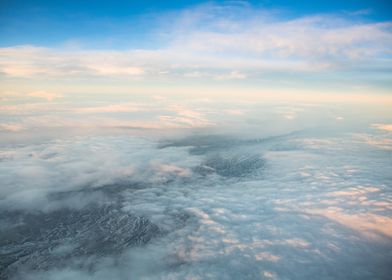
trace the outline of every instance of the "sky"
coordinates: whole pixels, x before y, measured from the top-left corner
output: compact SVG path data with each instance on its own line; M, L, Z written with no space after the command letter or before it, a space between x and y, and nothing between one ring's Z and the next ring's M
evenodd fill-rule
M147 82L169 83L173 85L210 84L227 88L229 83L250 85L256 89L276 87L296 89L323 88L332 91L371 92L384 93L390 91L391 27L391 10L387 1L324 1L314 1L311 6L305 1L235 1L219 2L173 1L121 1L110 3L103 1L2 1L0 18L1 76L4 91L12 89L50 91L62 91L61 86L71 81L81 87L74 86L70 91L82 91L82 87L104 79L107 86L120 85L124 88L135 87L145 88Z
M378 104L384 106L380 111L384 111L392 103L391 84L392 20L388 1L313 1L311 6L307 1L221 1L211 2L189 1L118 1L111 3L103 1L7 1L2 1L0 12L0 95L3 131L19 131L42 125L50 125L48 119L59 118L57 122L77 126L86 121L84 117L74 118L75 112L100 112L125 113L127 109L144 112L146 105L156 107L184 117L184 113L179 107L207 108L205 104L194 105L199 102L209 100L217 104L222 101L243 102L313 102ZM158 125L134 120L134 126L154 127ZM162 124L162 116L159 112L154 118ZM202 121L198 120L190 123L201 125Z
M156 18L165 13L173 13L200 5L205 3L198 1L116 1L112 3L105 1L49 1L6 1L1 2L1 46L32 44L48 46L58 45L70 40L87 40L95 39L100 40L99 44L105 44L106 37L114 37L113 39L128 41L127 47L139 47L147 43L143 38L143 34L153 32L161 22L157 22ZM387 1L321 1L317 0L310 5L308 1L225 1L207 2L216 5L229 5L233 6L248 5L261 10L280 11L282 17L287 19L318 14L338 14L344 17L354 16L358 19L369 22L386 21L391 20L391 9ZM135 37L143 42L136 43ZM126 25L119 29L122 24Z

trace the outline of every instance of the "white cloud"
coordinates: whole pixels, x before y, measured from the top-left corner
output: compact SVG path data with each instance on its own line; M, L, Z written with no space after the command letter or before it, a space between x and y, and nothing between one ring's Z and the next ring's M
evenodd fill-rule
M62 95L51 93L52 92L42 91L36 91L28 93L28 96L30 96L45 99L48 101L52 101L56 98L62 97L60 96Z
M0 123L0 131L2 130L6 131L17 132L25 129L22 124L18 123Z
M106 51L97 51L65 50L53 49L34 46L19 46L15 47L2 48L0 51L1 62L0 63L0 69L5 75L16 77L39 77L43 76L54 77L69 77L92 76L125 77L136 77L144 74L144 70L140 67L136 66L132 63L132 59L126 52Z
M231 72L224 74L223 74L216 76L216 79L221 80L239 79L243 79L247 78L247 75L238 71L231 71Z
M326 209L312 209L307 211L311 214L315 214L320 215L337 222L347 227L351 228L355 230L361 234L366 235L371 238L380 238L380 236L385 236L392 239L392 218L384 216L371 213L365 213L353 214L345 213L343 209L335 207L331 207Z
M113 104L101 106L89 107L83 107L77 108L76 107L75 112L80 113L108 113L129 112L138 112L147 110L146 106L145 104L129 103L123 103L121 104Z
M382 130L388 132L392 132L392 124L373 124L372 126L380 130Z
M223 79L244 79L251 75L260 75L259 71L273 71L318 72L351 69L371 70L375 68L380 69L388 67L389 63L386 57L391 54L392 44L391 22L363 22L340 15L321 15L288 19L281 16L275 11L252 9L245 5L229 5L223 6L205 5L169 15L171 24L161 27L161 33L166 34L166 41L154 49L105 50L59 49L34 46L19 46L0 49L0 71L10 77L70 77L93 76L121 77L127 79L143 79L165 77L176 78L181 77Z
M292 19L280 19L278 14L262 10L257 10L239 6L231 6L221 7L212 5L193 10L189 10L181 14L180 21L175 23L176 32L173 37L173 48L191 50L196 52L217 53L221 55L227 53L234 56L246 58L252 56L257 62L270 61L278 66L280 58L284 63L293 62L292 58L298 58L302 61L311 64L315 67L338 67L332 60L360 60L367 57L371 57L390 52L392 34L390 30L391 23L362 23L343 18L338 16L322 15Z
M357 134L355 135L360 142L365 143L372 146L382 150L387 150L391 151L392 149L392 140L388 130L386 130L387 134L369 134L365 133Z

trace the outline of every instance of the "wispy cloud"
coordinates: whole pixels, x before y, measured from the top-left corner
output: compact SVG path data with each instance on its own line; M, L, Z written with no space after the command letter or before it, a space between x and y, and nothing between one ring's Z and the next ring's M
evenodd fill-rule
M28 96L39 98L40 98L44 99L48 101L52 101L56 98L62 97L60 96L62 95L51 93L52 92L40 91L36 91L28 93Z
M81 113L109 113L130 112L138 112L147 110L146 105L142 104L132 103L125 103L121 104L113 104L101 106L87 107L76 108L74 112Z
M6 131L17 132L22 130L25 128L19 123L0 123L0 131Z
M392 124L373 124L372 126L380 130L386 131L388 132L392 132Z
M19 46L0 49L0 70L4 75L12 77L70 77L93 76L119 77L131 79L172 78L177 79L181 77L224 79L243 79L262 76L261 71L317 72L347 70L357 70L388 69L392 46L392 22L361 22L346 15L318 15L287 19L275 11L252 9L243 5L205 5L169 15L173 24L167 24L160 28L158 33L165 34L161 44L157 44L157 48L118 50L96 50L68 48L48 48L40 46Z
M391 44L392 35L390 31L391 22L377 23L363 23L336 15L323 15L309 16L291 19L280 18L278 13L271 11L250 9L246 7L230 6L205 6L194 10L189 10L181 14L179 21L182 24L176 24L176 32L173 38L173 47L189 49L206 52L226 52L239 55L260 55L264 58L287 59L291 57L303 59L306 61L330 59L357 59L372 56L389 51Z

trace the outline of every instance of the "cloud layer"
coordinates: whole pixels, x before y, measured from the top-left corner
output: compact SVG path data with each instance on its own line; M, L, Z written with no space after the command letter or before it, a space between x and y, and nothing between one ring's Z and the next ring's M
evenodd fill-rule
M142 246L129 246L116 255L72 257L58 267L54 265L44 270L25 271L30 263L20 264L17 277L25 279L69 279L76 277L83 279L125 279L129 276L142 279L213 279L219 277L223 279L279 279L292 278L297 279L310 278L316 275L322 279L373 278L387 279L390 274L388 262L392 232L390 185L392 179L387 171L391 159L380 147L371 145L355 134L319 135L314 132L288 135L267 139L207 135L202 137L195 135L160 138L131 136L79 137L67 140L58 139L47 143L2 149L0 165L1 183L1 207L10 211L44 212L48 217L60 209L86 213L93 202L104 205L114 203L120 217L127 215L142 217L158 228L162 234L152 239ZM59 254L73 248L71 243L69 248L57 248L50 254ZM386 135L374 129L370 135L381 137Z

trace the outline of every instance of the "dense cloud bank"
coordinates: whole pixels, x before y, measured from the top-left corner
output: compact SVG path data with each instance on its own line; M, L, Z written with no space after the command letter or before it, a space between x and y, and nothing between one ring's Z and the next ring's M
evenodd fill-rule
M3 146L0 152L0 178L1 274L3 279L277 279L387 279L391 273L392 245L392 199L391 152L390 131L373 130L363 133L318 134L314 132L295 133L271 138L244 138L234 136L214 135L178 137L100 136L81 137L15 146Z

